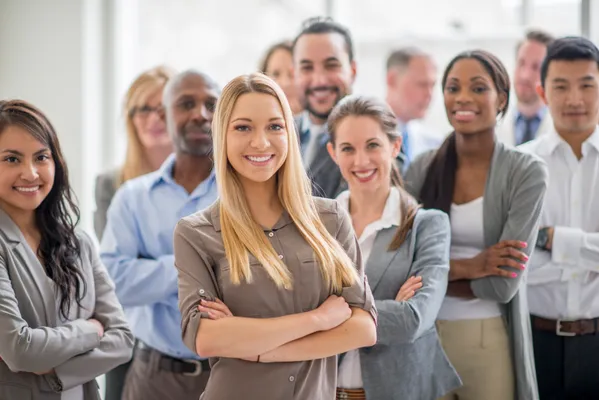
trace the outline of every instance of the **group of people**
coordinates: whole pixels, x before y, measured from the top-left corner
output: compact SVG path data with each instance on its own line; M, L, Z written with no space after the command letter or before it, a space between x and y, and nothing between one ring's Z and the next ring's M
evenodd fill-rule
M482 49L460 53L447 64L440 83L451 132L445 138L427 133L421 124L436 84L436 68L431 56L413 47L392 52L387 63L387 96L385 100L351 93L358 67L349 30L329 19L309 19L295 39L270 48L258 72L233 78L223 89L206 73L190 70L178 73L162 66L140 74L125 96L128 150L122 166L97 177L95 227L100 243L99 254L91 238L76 228L78 216L56 132L41 111L21 100L0 101L0 398L55 400L101 399L94 378L106 373L106 400L199 399L322 400L337 399L477 400L594 399L599 393L599 207L599 101L599 49L581 36L556 39L540 31L530 32L518 46L514 86L517 106L512 105L510 76L499 58Z

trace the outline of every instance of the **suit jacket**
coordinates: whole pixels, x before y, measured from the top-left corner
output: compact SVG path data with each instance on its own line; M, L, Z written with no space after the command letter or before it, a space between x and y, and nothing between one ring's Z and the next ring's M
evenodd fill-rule
M305 166L308 174L312 182L313 192L314 196L334 199L342 192L348 189L347 183L343 178L339 168L330 156L327 149L328 135L319 143L312 162ZM301 114L295 118L295 123L302 151L302 155L305 150L306 146L310 139L310 134L309 127L305 126ZM404 157L401 153L397 159L397 164L399 171L403 171Z
M496 133L498 140L509 146L516 146L515 123L517 113L517 109L514 105L508 109L508 111L503 120L498 125L496 129ZM553 121L549 111L547 109L540 123L535 137L538 137L553 129Z
M484 243L487 248L504 240L516 240L525 242L529 245L522 251L530 258L536 242L542 206L548 183L548 172L544 161L535 155L528 154L497 141L495 146L484 192L483 209ZM471 280L471 287L476 297L496 301L502 305L502 313L507 324L512 359L514 366L516 389L515 400L535 400L539 398L537 387L532 345L532 338L526 291L526 270L519 273L517 278L507 278L492 276ZM407 190L418 199L430 165L437 151L432 151L422 155L413 162L406 174L405 182Z
M442 348L435 327L435 322L446 292L449 268L450 228L448 216L437 210L418 210L413 226L403 244L396 251L388 251L388 247L396 233L397 227L381 230L376 236L373 248L365 269L375 300L375 304L378 311L377 345L360 350L362 377L367 400L434 400L461 386L461 381ZM423 285L409 301L397 302L395 298L401 286L411 276L421 276Z
M94 230L98 239L101 240L107 221L107 211L114 196L117 190L116 183L120 169L115 170L111 170L98 175L96 179L95 190L96 209L94 213Z
M80 269L88 286L80 306L74 301L71 307L69 322L62 324L59 319L59 300L54 282L47 277L45 270L17 227L6 213L0 210L0 358L0 399L39 400L61 400L61 392L83 384L84 400L101 400L95 378L132 358L133 337L126 323L123 312L114 292L114 286L101 262L89 236L78 231L81 248ZM100 339L96 327L86 319L93 318L101 322L105 330L104 336ZM33 372L53 371L39 376Z

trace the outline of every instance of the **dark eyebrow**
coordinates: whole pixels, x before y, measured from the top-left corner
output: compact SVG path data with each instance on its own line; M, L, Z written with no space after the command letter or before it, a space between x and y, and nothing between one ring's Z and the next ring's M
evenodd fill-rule
M579 79L579 81L587 82L588 81L593 81L596 79L592 76L590 75L586 75L588 76L585 76Z
M554 78L552 81L552 82L557 83L568 83L568 80L564 78L561 78L557 77L559 78Z
M301 59L303 60L300 60L300 64L313 64L313 61L305 59Z
M481 80L485 82L489 81L485 78L485 77L478 75L473 77L469 80L472 82L477 80Z
M329 57L323 62L327 63L332 61L336 62L340 62L340 61L337 57L331 56L333 57Z
M2 153L7 153L12 154L18 156L24 156L24 154L17 150L9 149L5 149L7 150L3 150ZM49 151L49 148L44 148L35 152L34 155L38 155Z
M253 121L249 118L244 117L240 117L233 120L231 120L231 123L239 121L251 122ZM276 121L284 121L284 118L280 117L273 117L269 119L269 122Z

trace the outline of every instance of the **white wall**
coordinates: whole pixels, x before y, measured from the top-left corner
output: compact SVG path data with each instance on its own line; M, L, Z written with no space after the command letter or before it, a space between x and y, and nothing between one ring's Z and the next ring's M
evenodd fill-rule
M82 213L82 226L88 230L91 226L91 213L93 209L93 175L98 172L101 148L99 139L102 133L103 119L102 99L103 95L102 35L104 25L102 0L0 0L0 53L2 57L0 64L0 99L19 98L33 103L47 115L57 131L69 168L71 183L79 200Z

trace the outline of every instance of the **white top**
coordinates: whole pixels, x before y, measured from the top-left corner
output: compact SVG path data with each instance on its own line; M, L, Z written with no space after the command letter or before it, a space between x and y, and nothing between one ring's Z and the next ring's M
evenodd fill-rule
M396 188L392 187L380 219L373 222L366 226L358 240L362 256L363 263L366 264L371 253L377 233L382 230L395 226L399 226L401 217L400 204L400 196L399 192ZM346 353L339 367L337 387L349 389L356 389L363 388L363 384L361 371L359 350L354 350ZM349 212L349 191L344 191L336 198L340 206Z
M582 145L582 159L578 160L570 147L554 130L540 138L520 146L521 150L538 155L545 160L549 173L549 181L539 227L555 227L551 253L536 247L529 263L528 288L528 301L531 314L552 319L574 320L595 318L599 317L599 127Z
M456 259L472 258L485 249L484 238L483 211L483 196L469 202L459 205L451 204L451 236L450 259ZM493 318L501 315L501 310L498 303L490 300L478 299L465 299L446 295L437 318L441 320L460 320Z

